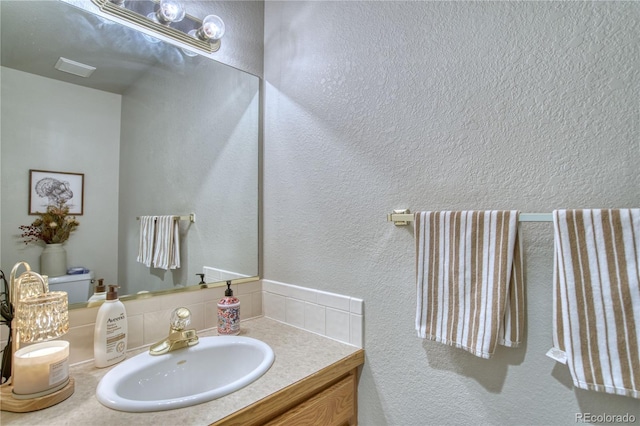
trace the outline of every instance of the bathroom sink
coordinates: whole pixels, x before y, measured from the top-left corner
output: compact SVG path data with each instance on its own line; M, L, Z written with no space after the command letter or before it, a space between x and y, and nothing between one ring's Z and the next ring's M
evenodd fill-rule
M152 356L147 352L135 356L112 368L99 382L96 393L99 402L110 408L122 411L133 412L160 411L191 406L227 395L246 386L261 377L271 366L275 357L272 349L265 343L256 339L240 336L213 336L200 338L197 345L181 349L158 356Z

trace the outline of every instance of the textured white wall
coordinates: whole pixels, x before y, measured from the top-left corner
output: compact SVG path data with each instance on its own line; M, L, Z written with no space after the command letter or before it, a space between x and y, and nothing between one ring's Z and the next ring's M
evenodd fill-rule
M366 362L360 382L359 412L362 425L487 424L574 424L576 412L640 415L638 400L573 389L567 370L544 356L551 343L552 228L549 223L523 223L528 285L528 337L523 349L501 349L493 360L481 360L460 350L417 339L414 330L415 295L412 227L397 228L384 219L393 208L434 209L518 209L525 212L549 212L555 208L628 207L640 205L639 137L640 61L640 3L624 2L267 2L265 8L265 69L264 278L364 298Z
M68 266L84 266L114 283L117 275L117 237L112 228L103 226L105 222L118 226L118 177L121 99L119 95L86 88L2 67L1 72L2 97L1 158L2 169L1 182L2 253L1 268L8 275L16 262L27 261L35 271L39 271L39 258L43 248L36 244L25 245L21 241L18 226L32 223L36 216L28 216L29 184L29 169L84 173L84 215L78 217L80 225L65 244Z

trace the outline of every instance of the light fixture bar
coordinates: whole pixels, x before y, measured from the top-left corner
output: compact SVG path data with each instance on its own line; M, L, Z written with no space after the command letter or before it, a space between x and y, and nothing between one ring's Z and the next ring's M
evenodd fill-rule
M145 16L135 11L126 8L127 4L126 2L124 6L119 6L113 3L109 0L92 0L92 2L98 6L101 11L165 36L207 53L212 53L218 51L221 45L220 40L210 41L205 41L195 38L176 28L152 21ZM187 14L182 22L193 22L193 28L199 28L203 23L197 19ZM154 1L144 2L134 2L128 2L129 3L147 3L158 4Z

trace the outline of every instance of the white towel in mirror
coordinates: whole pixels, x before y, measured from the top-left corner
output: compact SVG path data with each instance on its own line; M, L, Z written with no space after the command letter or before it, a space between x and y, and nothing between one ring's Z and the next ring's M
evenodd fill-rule
M175 269L180 268L179 221L177 217L173 216L158 216L156 223L156 233L155 244L153 252L153 267L164 269Z
M153 257L153 253L155 241L155 229L157 216L140 216L140 223L139 250L138 252L137 262L141 263L150 268Z

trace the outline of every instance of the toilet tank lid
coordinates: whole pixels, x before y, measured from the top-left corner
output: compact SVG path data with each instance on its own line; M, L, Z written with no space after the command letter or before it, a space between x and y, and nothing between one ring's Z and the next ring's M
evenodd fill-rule
M49 284L56 284L64 282L71 282L88 280L92 280L94 277L93 271L89 271L88 273L82 274L66 275L55 277L49 277L48 280Z

